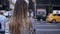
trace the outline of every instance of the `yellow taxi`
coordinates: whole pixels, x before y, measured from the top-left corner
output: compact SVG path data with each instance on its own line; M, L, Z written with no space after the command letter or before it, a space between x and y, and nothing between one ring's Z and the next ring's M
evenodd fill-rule
M55 14L51 13L47 16L47 20L46 18L47 22L57 23L55 22L60 22L60 14Z

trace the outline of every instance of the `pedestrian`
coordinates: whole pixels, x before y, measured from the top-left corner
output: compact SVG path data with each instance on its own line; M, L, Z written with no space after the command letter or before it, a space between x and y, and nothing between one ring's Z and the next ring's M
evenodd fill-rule
M27 14L28 8L27 10L28 6L26 2L25 1L25 0L17 0L15 6L13 13L12 20L10 21L9 28L10 34L30 34L30 29L32 25L31 26L30 20Z
M9 0L10 4L10 8L13 10L15 6L16 0Z
M5 34L5 26L6 20L7 22L5 15L4 17L3 11L0 11L0 24L1 26L0 25L1 29L2 32L0 33Z
M9 25L11 17L8 12L5 12L4 15L6 17L7 23L6 21L5 31L8 30L9 30Z

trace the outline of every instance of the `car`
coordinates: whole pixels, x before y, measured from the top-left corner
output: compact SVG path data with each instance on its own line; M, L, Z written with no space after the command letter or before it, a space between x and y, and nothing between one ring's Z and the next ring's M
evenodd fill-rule
M44 21L46 20L46 13L42 11L43 12L37 12L36 17L39 22L41 19Z
M56 14L50 13L47 17L46 21L48 22L55 23L59 23L60 21L60 14Z

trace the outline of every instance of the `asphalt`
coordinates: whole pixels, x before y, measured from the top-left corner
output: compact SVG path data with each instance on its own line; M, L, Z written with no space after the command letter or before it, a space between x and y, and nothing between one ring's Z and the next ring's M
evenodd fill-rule
M35 23L35 27L33 28L35 28L35 32L37 33L34 34L60 34L60 23L49 23L45 21L38 21Z

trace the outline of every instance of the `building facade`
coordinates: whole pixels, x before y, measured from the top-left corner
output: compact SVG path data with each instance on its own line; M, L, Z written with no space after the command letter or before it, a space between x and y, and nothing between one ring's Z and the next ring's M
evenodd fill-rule
M36 8L39 9L46 9L47 14L50 13L52 13L54 9L55 10L60 10L60 0L36 0L36 4L37 4Z
M34 14L33 15L34 15L34 17L37 17L39 20L41 16L40 15L42 15L44 17L45 20L46 16L50 13L52 13L53 12L53 10L60 10L60 0L34 0L32 1L32 0L29 0L29 9L32 9ZM35 3L36 3L36 6L35 6ZM38 14L39 16L37 16ZM36 1L36 2L35 2ZM36 10L35 10L36 9ZM38 17L39 17L39 18Z

